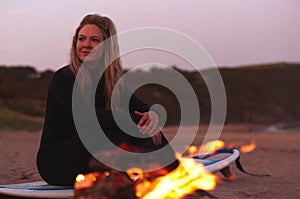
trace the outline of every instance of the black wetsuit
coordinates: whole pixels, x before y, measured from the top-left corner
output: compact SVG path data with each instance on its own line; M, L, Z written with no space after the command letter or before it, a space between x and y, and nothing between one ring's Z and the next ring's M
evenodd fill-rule
M72 93L75 80L75 76L71 71L68 65L57 71L53 76L52 80L49 87L44 126L39 150L37 156L37 166L41 176L44 180L50 184L59 185L72 185L77 174L91 172L89 165L92 156L81 141L77 132L74 122L72 110ZM98 86L95 99L95 108L98 120L107 137L115 144L125 143L134 146L150 148L156 150L168 144L166 139L162 134L162 144L159 146L154 145L151 138L137 138L124 133L116 124L113 118L111 111L104 109L105 104L103 92L103 88ZM149 111L149 106L133 95L130 100L129 111L133 121L137 123L141 117L134 115L134 111L144 112ZM173 150L169 147L170 156L174 156ZM127 95L126 89L119 95ZM172 168L178 165L177 161L174 162ZM138 128L134 129L138 134ZM98 149L101 150L101 145Z

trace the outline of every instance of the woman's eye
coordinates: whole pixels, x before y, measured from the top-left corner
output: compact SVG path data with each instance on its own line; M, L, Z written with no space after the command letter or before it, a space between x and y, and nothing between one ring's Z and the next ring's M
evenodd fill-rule
M83 41L86 40L82 37L78 38L79 41Z
M95 38L94 37L93 42L99 43L100 41L100 40Z

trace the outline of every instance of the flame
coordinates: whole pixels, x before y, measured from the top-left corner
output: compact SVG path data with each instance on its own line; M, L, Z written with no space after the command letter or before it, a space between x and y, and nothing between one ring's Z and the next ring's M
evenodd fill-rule
M171 199L181 198L186 195L192 193L198 189L207 190L211 190L215 188L217 180L216 176L210 173L206 172L202 164L197 163L192 159L186 158L182 158L181 162L177 168L168 174L164 176L155 179L151 182L145 178L139 179L136 185L136 196L145 199L151 199L155 198L166 199L170 198Z
M200 153L203 154L213 153L218 150L224 147L225 144L224 143L222 140L213 140L215 141L211 141L206 143L202 146L201 145Z
M255 145L254 141L252 141L251 144L246 145L242 145L239 149L242 153L247 153L253 151L256 147L256 143Z
M136 184L136 196L140 198L147 199L157 198L162 199L172 199L181 198L184 196L194 192L199 189L206 190L210 190L214 189L218 180L216 176L206 171L203 165L197 163L191 158L181 158L181 155L176 153L176 156L181 162L177 168L171 172L165 175L155 179L151 181L146 178L147 177L143 178L142 171L137 168L133 168L127 171L127 172L131 179L137 179ZM213 153L218 150L224 147L224 142L220 140L215 140L205 144L200 148L196 146L191 146L187 149L189 156L192 156L200 153Z
M188 151L189 155L191 155L192 156L197 154L199 150L197 149L199 148L193 145L189 147L188 146Z

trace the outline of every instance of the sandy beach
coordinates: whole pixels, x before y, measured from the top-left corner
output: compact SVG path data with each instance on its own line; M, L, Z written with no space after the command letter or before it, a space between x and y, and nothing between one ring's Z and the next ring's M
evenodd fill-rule
M238 199L249 198L276 199L289 198L294 199L300 197L300 172L300 155L300 130L279 131L275 132L268 132L261 130L257 126L245 125L225 125L220 138L228 145L233 145L237 146L249 144L253 141L258 145L255 150L249 153L241 154L241 163L247 171L260 174L270 174L270 177L255 177L244 174L237 169L233 163L230 170L236 175L236 179L232 182L224 180L213 190L208 192L221 199ZM41 179L36 169L35 159L40 139L41 132L6 132L2 131L0 134L0 184L36 181ZM171 139L177 131L177 127L168 127L163 130L167 138ZM207 128L206 126L200 126L199 135L194 142L195 146L201 144L203 135ZM218 172L216 175L223 178Z

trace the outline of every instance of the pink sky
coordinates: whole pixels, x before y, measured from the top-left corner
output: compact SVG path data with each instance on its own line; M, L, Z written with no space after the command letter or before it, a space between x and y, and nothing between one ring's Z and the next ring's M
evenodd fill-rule
M12 0L2 0L0 8L0 22L2 26L0 33L0 41L2 45L0 49L0 65L31 65L40 70L50 69L55 70L68 63L68 55L74 30L83 16L89 13L98 13L109 16L113 19L119 32L137 28L153 26L173 29L189 36L195 40L205 48L218 66L232 66L276 62L300 62L300 1L296 0L245 0L241 1L231 0L222 1L212 0L195 1L191 0L154 0L150 1L132 0L125 1L109 0L63 0L55 2L49 0L41 1L28 0L24 1ZM170 65L179 65L183 67L188 67L187 63L177 57L157 52L140 52L123 58L124 65L143 64L149 62L155 62Z

